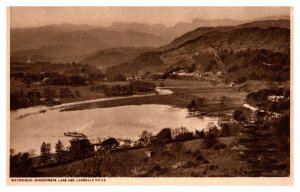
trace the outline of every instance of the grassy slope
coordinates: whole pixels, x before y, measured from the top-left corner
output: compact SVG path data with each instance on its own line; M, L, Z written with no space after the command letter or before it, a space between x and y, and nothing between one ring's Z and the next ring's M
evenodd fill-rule
M166 152L157 152L152 158L147 158L145 153L148 148L144 148L114 153L104 159L100 167L102 177L103 176L117 176L122 177L131 176L158 176L179 177L188 176L236 176L242 173L244 169L247 169L247 166L238 160L239 152L231 149L231 147L236 145L234 137L220 138L220 140L229 146L229 147L223 150L219 150L213 151L205 148L202 139L198 139L180 143L173 143L165 145L164 150ZM81 160L55 167L38 169L40 176L50 177L53 176L80 176L77 174L85 174L88 176L94 168L95 170L96 162L93 158L88 158L83 161ZM209 163L205 163L200 160L196 160L193 153L199 153L200 150L205 159L209 160Z

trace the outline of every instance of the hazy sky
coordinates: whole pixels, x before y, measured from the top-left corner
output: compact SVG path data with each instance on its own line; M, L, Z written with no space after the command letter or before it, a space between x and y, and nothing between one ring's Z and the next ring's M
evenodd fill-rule
M92 25L107 26L114 22L140 22L152 24L161 23L167 26L171 26L179 22L191 22L194 18L207 19L228 18L238 20L247 20L269 16L284 15L289 15L290 7L12 7L10 11L11 27L28 27L41 26L51 24L60 24L64 23L75 24L87 24Z

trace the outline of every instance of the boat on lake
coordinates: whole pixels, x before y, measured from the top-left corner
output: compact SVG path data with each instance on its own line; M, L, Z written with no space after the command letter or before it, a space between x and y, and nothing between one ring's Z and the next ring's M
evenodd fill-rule
M84 134L83 133L79 133L75 131L76 132L65 132L64 135L68 137L85 138L86 138L88 137Z

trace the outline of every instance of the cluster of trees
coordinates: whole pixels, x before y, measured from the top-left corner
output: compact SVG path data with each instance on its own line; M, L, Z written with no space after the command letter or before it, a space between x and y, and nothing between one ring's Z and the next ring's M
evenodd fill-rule
M35 177L37 174L32 165L32 157L28 152L24 153L13 154L11 151L10 158L10 165L9 169L10 171L10 177Z
M242 107L241 107L237 109L233 112L232 116L234 120L235 119L237 121L242 121L249 120L251 117L252 111L250 109Z
M54 76L45 80L45 84L47 85L62 86L83 86L87 85L88 78L83 76L75 75L70 76L57 74L57 75Z
M89 140L85 138L74 138L69 141L71 145L67 148L65 148L63 144L59 139L55 146L55 153L51 155L51 147L50 143L47 143L43 142L40 148L40 164L42 165L53 164L58 163L58 164L66 161L70 161L74 160L83 159L93 155L94 151L94 149Z
M90 90L94 92L103 92L107 89L107 85L92 85L91 87L90 85Z
M110 81L126 81L126 76L124 74L118 73L111 73L107 72L106 74L107 76L107 80Z
M57 72L35 73L28 73L24 74L23 72L14 72L16 73L11 73L11 78L18 80L26 84L29 84L37 82L42 82L47 85L62 86L60 85L77 86L81 86L86 85L86 81L90 80L89 79L88 77L78 76L80 75L74 75L58 74Z
M154 83L142 81L133 81L135 82L131 82L131 85L133 89L133 91L142 92L146 92L153 91L155 88L156 87Z
M153 83L142 81L134 81L127 85L112 85L114 86L103 85L91 86L90 89L91 91L98 92L102 92L107 96L118 96L131 95L135 92L146 92L153 91L155 87L155 84Z
M273 120L270 124L274 131L275 135L279 142L277 143L279 143L282 150L288 153L290 152L290 113L288 112L286 113L277 119Z
M38 105L43 103L40 99L42 96L40 92L39 91L31 90L27 91L19 90L18 91L12 92L10 94L10 109L13 110L20 108L23 108L35 105Z
M132 95L133 93L133 86L131 85L115 85L110 87L106 86L104 89L104 94L107 96L117 96Z
M80 97L81 97L81 93L77 90L74 91L74 93L67 87L56 88L52 88L46 87L42 89L28 90L18 90L10 93L10 108L13 110L20 108L22 108L37 105L51 105L60 104L60 102L53 100L56 98L74 98L75 96ZM40 99L45 98L42 100Z
M249 104L253 106L255 106L268 110L272 111L279 112L283 110L289 109L290 105L290 101L289 99L290 95L290 91L289 89L281 88L276 88L272 89L263 89L256 92L249 93L246 97L246 99L245 101ZM268 99L269 96L284 96L282 97L286 98L279 102L273 102Z
M27 84L30 84L36 82L43 82L49 85L53 85L58 86L56 85L79 86L85 85L89 82L92 82L96 80L103 80L105 77L101 70L87 64L77 63L72 63L60 64L45 62L38 62L27 64L29 63L17 62L11 62L11 79L18 80Z

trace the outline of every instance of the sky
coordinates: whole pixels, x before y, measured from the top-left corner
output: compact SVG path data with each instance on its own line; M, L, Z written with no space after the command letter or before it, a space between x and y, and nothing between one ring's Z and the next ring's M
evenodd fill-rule
M160 23L168 26L172 26L179 22L191 22L194 18L207 19L220 19L251 20L268 16L289 15L290 11L289 7L11 7L10 12L10 24L12 28L37 27L52 24L84 24L100 26L108 26L114 22L136 22L152 24Z

